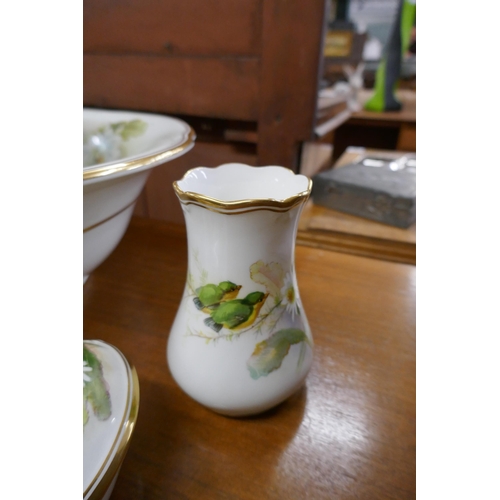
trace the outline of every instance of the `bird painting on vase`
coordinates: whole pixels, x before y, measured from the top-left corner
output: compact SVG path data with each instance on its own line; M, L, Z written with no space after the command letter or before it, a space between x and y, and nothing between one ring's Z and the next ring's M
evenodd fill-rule
M235 299L228 301L222 303L210 312L210 317L205 319L204 323L218 333L223 327L231 330L240 330L251 326L255 321L263 305L269 294L261 292L252 292L243 299Z

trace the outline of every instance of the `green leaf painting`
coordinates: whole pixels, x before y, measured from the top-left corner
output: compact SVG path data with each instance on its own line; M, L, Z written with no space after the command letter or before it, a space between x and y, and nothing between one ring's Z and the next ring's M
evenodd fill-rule
M136 119L135 120L118 122L104 125L95 130L91 131L85 132L83 138L83 163L84 167L95 165L111 161L115 161L128 155L128 151L125 143L132 138L141 136L146 131L148 124L142 120Z
M312 346L305 332L298 328L286 328L276 331L278 325L286 315L293 321L300 313L293 271L285 272L282 265L276 262L266 263L260 260L250 266L250 277L253 282L265 288L265 292L257 290L246 290L240 295L243 287L229 280L216 283L207 283L208 274L200 267L196 287L192 273L188 274L189 291L195 308L206 316L203 320L204 327L194 330L188 329L187 335L201 337L207 342L223 339L230 341L250 331L258 335L263 334L269 337L257 344L247 363L251 378L256 379L265 376L281 367L283 360L288 353L291 345L302 343L298 363L300 369L307 348Z
M92 410L94 415L100 420L105 420L111 416L111 403L110 398L102 372L102 366L96 355L84 345L83 348L83 375L84 379L83 384L83 425L85 426L89 419L89 405Z
M291 345L303 342L308 342L305 332L299 329L293 328L278 330L267 339L257 344L253 353L247 362L247 366L253 379L257 379L262 376L266 376L273 371L281 367L284 358L288 353Z
M147 123L139 119L135 119L135 120L119 122L110 124L110 126L114 133L121 136L121 138L125 141L133 137L137 137L141 135L146 131L147 127Z

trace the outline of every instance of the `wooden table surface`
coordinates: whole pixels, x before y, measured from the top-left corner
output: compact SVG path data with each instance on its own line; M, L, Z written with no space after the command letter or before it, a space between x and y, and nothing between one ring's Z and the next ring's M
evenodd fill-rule
M334 143L333 159L338 160L348 146L360 146L383 149L390 149L402 151L416 151L416 90L400 89L396 91L396 96L402 105L402 109L398 111L376 112L363 109L364 104L373 94L373 89L360 89L358 96L358 102L362 107L360 111L353 112L348 121L335 130L333 145Z
M296 270L302 301L315 339L315 358L304 387L280 406L257 417L234 419L215 414L192 400L181 391L170 376L166 361L167 338L182 294L187 268L187 248L184 227L135 217L118 248L90 277L84 287L84 339L102 339L119 348L137 369L141 393L139 416L130 446L113 493L112 499L361 499L415 499L416 484L415 477L415 267L303 246L296 247Z
M396 91L396 96L402 105L402 109L399 111L374 112L363 109L364 104L372 97L374 90L372 89L360 89L358 96L358 101L362 107L362 110L352 113L351 122L362 121L387 122L392 122L414 124L416 123L416 91L408 89L400 89Z

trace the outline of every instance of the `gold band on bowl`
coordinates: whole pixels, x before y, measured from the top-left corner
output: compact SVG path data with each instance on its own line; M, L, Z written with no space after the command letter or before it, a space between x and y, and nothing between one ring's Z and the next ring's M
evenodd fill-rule
M116 212L102 220L91 225L85 228L84 226L83 230L83 234L103 224L116 217L122 213L136 203L140 196L139 194L139 196L129 203L124 207L120 209Z
M283 212L287 211L300 204L306 202L310 195L312 188L312 180L308 178L308 185L307 189L283 200L278 200L270 198L266 198L246 199L230 201L224 201L194 192L181 190L177 180L173 184L173 188L181 203L186 205L193 204L212 211L220 213L234 212L243 213L259 210L267 210ZM191 169L184 174L183 179L190 174L190 172L197 169ZM292 172L291 170L281 167Z
M120 429L124 429L123 434L118 433L107 457L103 463L101 468L83 494L84 499L95 485L94 489L87 500L97 500L102 499L119 471L124 459L129 446L133 431L136 424L138 414L140 398L140 389L138 376L135 367L129 364L128 361L120 351L115 349L124 361L129 372L129 389L126 404L127 408L130 401L130 410L128 414L124 414L123 419L120 425ZM97 485L95 484L105 467L107 467L101 479ZM110 463L109 461L117 444L118 446ZM85 341L89 344L93 341Z
M159 163L183 151L193 144L196 137L196 135L194 131L190 126L187 138L183 143L171 149L133 160L121 162L106 166L97 166L83 170L83 181L110 175L121 172L130 171L140 168L149 166L153 164Z

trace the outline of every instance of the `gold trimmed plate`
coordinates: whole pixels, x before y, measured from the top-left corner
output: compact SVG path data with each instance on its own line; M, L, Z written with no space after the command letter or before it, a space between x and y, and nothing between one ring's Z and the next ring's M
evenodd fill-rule
M96 500L102 498L111 487L123 461L137 420L139 405L139 382L135 368L131 366L121 352L113 346L102 341L83 341L84 357L84 387L83 408L84 412L83 441L83 500Z

